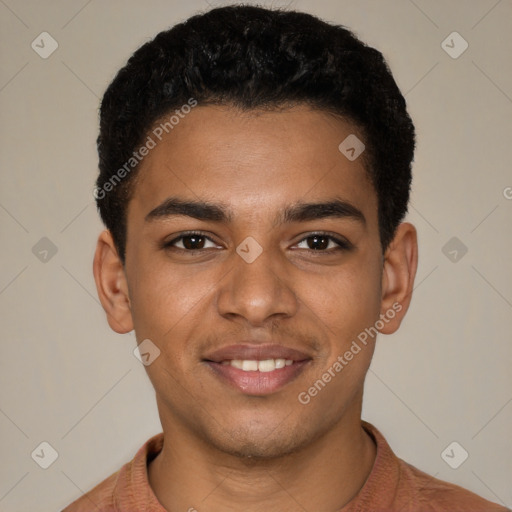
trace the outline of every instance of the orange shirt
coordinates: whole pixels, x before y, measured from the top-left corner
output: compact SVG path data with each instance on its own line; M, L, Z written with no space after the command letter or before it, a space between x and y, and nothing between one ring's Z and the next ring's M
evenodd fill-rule
M373 425L363 421L363 426L376 442L377 447L376 460L367 481L354 499L338 512L507 512L511 511L499 505L490 502L458 486L436 479L417 469L399 458L395 455L382 435ZM64 509L64 512L166 512L155 496L148 482L147 463L162 450L164 439L162 432L148 440L138 451L133 460Z

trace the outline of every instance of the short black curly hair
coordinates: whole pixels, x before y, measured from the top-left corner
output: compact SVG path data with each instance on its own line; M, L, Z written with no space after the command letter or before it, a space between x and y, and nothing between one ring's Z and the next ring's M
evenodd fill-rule
M381 53L363 43L345 27L327 23L312 15L300 12L243 5L231 5L209 10L158 34L155 38L138 49L118 73L105 92L100 108L100 130L97 142L100 173L96 182L95 196L102 220L112 235L121 260L125 262L127 206L133 192L137 167L134 155L158 120L193 100L200 104L230 105L245 110L261 108L270 109L302 104L342 117L355 125L363 136L365 147L365 166L378 197L379 230L382 249L386 249L407 210L411 183L411 167L415 144L414 126L406 110L406 103ZM126 172L129 160L134 168Z

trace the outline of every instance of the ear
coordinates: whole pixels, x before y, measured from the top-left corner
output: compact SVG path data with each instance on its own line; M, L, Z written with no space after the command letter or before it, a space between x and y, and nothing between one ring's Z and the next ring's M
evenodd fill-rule
M133 330L133 323L130 306L127 281L123 264L119 256L110 231L106 230L99 235L93 265L93 271L99 298L106 313L108 322L111 328L117 333L124 334Z
M380 317L384 326L378 330L384 334L390 334L396 331L399 327L408 309L411 300L418 259L417 233L414 226L409 223L400 223L393 239L385 252L383 265L381 306Z

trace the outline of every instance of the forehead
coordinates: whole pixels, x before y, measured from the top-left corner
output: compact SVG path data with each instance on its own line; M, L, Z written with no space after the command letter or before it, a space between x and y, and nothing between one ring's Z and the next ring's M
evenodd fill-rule
M198 106L162 133L159 140L152 131L149 135L156 143L140 164L129 211L144 215L171 196L177 196L192 200L203 200L230 205L231 210L252 217L270 213L274 216L282 206L299 201L308 201L333 197L341 198L354 204L369 216L376 212L376 195L368 177L363 155L351 161L338 147L348 137L362 138L352 124L323 112L303 106L283 110L263 111L241 111L232 107L221 106Z

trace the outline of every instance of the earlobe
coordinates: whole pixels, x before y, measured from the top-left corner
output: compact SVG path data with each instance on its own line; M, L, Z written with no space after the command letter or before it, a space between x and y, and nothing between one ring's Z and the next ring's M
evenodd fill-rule
M398 227L394 237L385 253L384 258L382 281L381 315L384 325L379 331L384 334L390 334L396 331L399 327L408 309L411 300L418 260L417 232L414 226L409 223L401 223Z
M125 270L114 243L110 231L106 230L99 235L93 265L93 271L97 290L100 301L107 315L107 319L110 326L115 332L122 334L129 332L133 329L133 323L130 306L130 302L126 277Z

